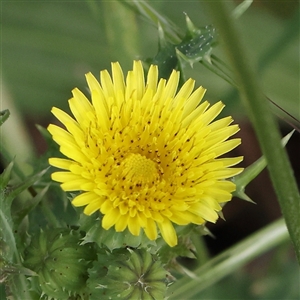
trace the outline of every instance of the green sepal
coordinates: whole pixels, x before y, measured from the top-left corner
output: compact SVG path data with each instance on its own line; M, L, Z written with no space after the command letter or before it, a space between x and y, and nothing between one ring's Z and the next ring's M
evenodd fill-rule
M194 259L196 258L195 253L195 248L190 238L190 235L186 235L178 238L178 243L177 245L173 247L169 247L169 246L165 244L160 248L158 253L160 257L161 262L169 268L173 268L174 267L174 263L177 264L176 259L178 257L185 257L189 258Z
M116 232L114 226L108 230L104 229L101 224L101 217L95 213L91 216L87 216L83 214L80 215L79 223L82 230L86 231L86 235L83 239L83 244L86 243L95 242L100 248L104 245L111 251L115 249L121 248L128 247L136 248L142 245L143 247L156 245L154 241L150 241L141 230L140 234L137 236L132 235L127 228L121 232Z

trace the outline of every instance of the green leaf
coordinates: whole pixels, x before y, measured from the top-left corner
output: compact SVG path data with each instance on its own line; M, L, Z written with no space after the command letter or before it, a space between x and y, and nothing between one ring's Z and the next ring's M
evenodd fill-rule
M214 26L208 26L197 28L192 23L190 19L186 15L186 21L188 30L185 36L180 43L171 43L167 40L165 40L165 34L162 27L158 24L160 40L160 48L157 54L151 62L151 63L159 66L160 77L167 79L173 70L181 67L185 64L189 64L191 67L195 63L203 60L210 61L211 52L216 42L216 34Z
M0 126L7 120L10 115L10 112L7 108L6 110L0 111Z
M287 229L284 220L281 219L276 221L255 233L223 252L195 270L193 271L196 276L192 281L191 278L185 277L174 283L169 289L170 300L175 299L190 299L195 295L206 288L213 285L221 279L225 277L252 260L254 258L288 241L289 237Z
M14 199L22 192L30 187L35 183L41 179L46 172L47 172L48 168L40 172L31 176L23 182L18 185L11 188L4 198L4 201L10 202Z
M256 161L251 165L245 169L242 173L237 176L233 178L233 181L236 185L236 189L233 195L241 199L255 204L255 203L250 197L246 195L245 191L246 187L254 178L260 174L267 165L267 162L264 156L262 156ZM294 130L293 130L282 139L281 142L282 146L284 147L288 142L292 136L294 132Z
M248 167L240 174L233 179L233 180L236 185L236 191L232 194L237 197L238 197L243 200L254 203L256 203L248 197L245 193L245 189L248 184L256 177L260 174L267 165L267 162L264 156L262 156L256 161ZM294 132L294 130L287 134L281 141L281 143L283 147L287 144L289 140L292 136Z
M5 195L8 191L4 189L6 189L9 181L11 177L12 168L13 168L14 163L13 160L3 172L0 176L0 182L1 200L2 200Z
M13 231L13 224L11 216L3 209L2 208L3 205L1 205L0 214L0 240L2 244L3 242L3 247L1 253L1 259L3 259L8 262L12 263L14 259L13 260L14 255L18 255L15 238Z
M14 233L15 224L14 224L11 213L11 206L12 202L21 192L25 190L42 177L46 170L43 171L35 175L30 177L25 181L17 186L7 187L9 181L13 165L12 162L5 170L1 175L1 194L0 217L0 225L1 223L0 232L0 240L4 242L7 247L7 251L3 252L4 259L10 262L19 262L19 255L17 249Z
M22 207L18 208L13 214L13 218L15 226L18 226L24 218L26 216L41 202L43 198L46 194L48 190L49 186L49 185L37 193L37 195L27 200Z

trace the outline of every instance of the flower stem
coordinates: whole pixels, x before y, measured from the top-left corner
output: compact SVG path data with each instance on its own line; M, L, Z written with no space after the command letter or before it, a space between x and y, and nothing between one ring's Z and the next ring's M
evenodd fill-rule
M284 219L279 219L266 227L235 245L209 261L195 270L194 273L197 277L193 280L188 277L184 277L175 283L168 289L168 293L170 296L170 300L175 299L190 299L198 293L212 285L258 256L285 242L289 240L289 235L285 224Z
M300 263L300 219L299 215L300 209L300 198L295 179L286 153L280 142L280 137L279 130L263 94L260 89L259 85L254 72L248 63L248 59L245 54L245 50L241 42L241 37L231 19L225 1L208 1L207 4L210 9L216 25L223 39L223 45L236 76L241 96L248 111L250 119L253 124L259 142L263 153L267 161L270 175L284 217L294 246L299 263Z

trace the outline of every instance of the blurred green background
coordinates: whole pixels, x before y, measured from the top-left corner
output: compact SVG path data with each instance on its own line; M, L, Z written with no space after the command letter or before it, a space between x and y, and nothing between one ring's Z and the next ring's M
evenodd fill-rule
M86 87L84 74L90 71L99 78L99 71L106 68L110 69L110 61L119 61L125 72L131 68L133 59L145 59L154 57L158 50L158 38L157 27L144 17L135 12L119 1L1 1L1 110L9 108L12 116L1 128L1 141L19 161L26 162L35 153L39 155L47 149L45 143L36 129L35 124L46 126L53 121L50 111L51 107L55 106L68 110L67 101L71 96L71 91L75 86L85 91ZM250 60L255 67L265 94L295 118L300 119L299 76L299 1L254 1L252 5L238 21L239 28ZM201 295L201 299L299 299L299 270L289 245L283 245L282 249L261 258L243 270L218 284ZM210 229L216 236L216 240L206 239L212 256L278 217L280 211L266 171L249 186L248 194L257 202L257 206L238 200L234 200L235 205L226 205L224 213L228 222L219 222ZM260 156L259 148L243 107L235 90L232 86L200 64L195 64L193 68L185 67L186 76L195 78L198 85L202 85L208 89L206 98L213 102L222 99L226 105L225 113L230 114L240 123L241 129L240 135L244 141L237 154L245 156L244 166L249 165ZM150 5L177 25L184 33L186 29L184 11L189 16L196 26L204 26L212 23L204 1L147 1ZM297 132L287 147L298 182L300 174L299 157L299 132ZM214 49L214 54L225 60L221 46ZM286 123L281 122L282 133L287 133L291 128ZM271 105L270 108L284 116Z
M110 68L110 61L119 61L125 70L131 67L133 59L146 59L155 55L158 47L157 27L117 1L2 1L2 72L3 82L19 110L28 118L48 118L50 108L54 105L65 108L67 104L66 100L70 97L70 90L76 86L85 88L84 74L91 70L96 76L103 68ZM266 94L278 104L299 118L299 41L299 18L297 2L280 2L272 1L268 3L255 1L253 5L239 20L240 29L247 44L249 57L257 67ZM200 1L150 1L151 5L171 19L184 33L186 29L184 11L198 27L212 24L204 4ZM195 65L193 69L186 69L187 75L195 78L197 82L208 89L207 97L213 100L223 98L227 95L232 87L200 65ZM219 48L214 51L219 56Z

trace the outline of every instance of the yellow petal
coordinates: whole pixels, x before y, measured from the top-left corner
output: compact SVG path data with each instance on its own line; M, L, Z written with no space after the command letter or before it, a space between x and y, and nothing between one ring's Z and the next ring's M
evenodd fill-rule
M82 178L81 176L74 174L70 172L53 172L51 176L54 181L60 182L64 182L76 180L81 180Z
M243 168L226 168L228 169L223 169L209 172L203 176L202 175L202 180L210 179L214 178L213 179L217 180L230 178L234 176L235 176L243 171Z
M144 228L145 233L150 240L156 240L157 238L157 227L155 221L149 218L147 220L147 224Z
M203 98L205 94L206 90L201 86L196 90L192 93L192 94L187 100L184 108L183 117L184 118L188 115L199 105ZM193 85L194 87L194 84Z
M241 142L241 140L239 139L232 139L227 141L226 141L214 147L212 147L202 152L202 155L207 155L211 153L214 153L215 157L221 156L222 155L230 151L238 146Z
M158 77L158 67L155 65L151 65L148 72L147 77L147 83L146 85L147 89L153 90L155 92L157 87Z
M77 143L82 140L84 139L84 135L81 128L80 128L78 123L70 116L63 111L55 107L53 107L51 111L56 118L64 125L71 135L72 134L76 139Z
M88 204L85 208L83 212L87 215L91 215L92 214L100 209L101 204L100 200L98 203L98 201L94 201L94 202Z
M162 99L166 100L169 98L173 98L176 92L178 86L180 74L178 71L173 70L166 84L165 88L161 97L162 97Z
M216 211L219 211L223 208L218 204L220 203L224 201L218 201L221 199L226 199L229 197L231 198L231 194L227 192L219 190L217 190L210 188L212 189L209 189L205 190L205 195L202 195L201 198L201 203L210 208Z
M120 216L116 222L115 226L115 230L118 232L121 232L125 230L128 224L128 215L120 215Z
M60 152L66 156L67 157L73 160L83 164L86 162L88 162L88 158L87 157L76 145L70 144L66 144L60 147Z
M128 228L131 233L132 234L136 236L138 236L140 233L141 226L138 220L138 218L136 214L135 217L129 217L128 220Z
M58 126L51 124L48 127L48 131L52 134L53 138L54 141L58 144L62 146L64 145L72 147L77 147L77 145L73 136L65 130Z
M99 82L98 81L91 72L90 72L85 75L86 77L87 82L89 87L89 89L91 92L94 91L98 91L98 93L101 89L102 90Z
M175 104L180 103L183 98L186 102L184 106L185 106L185 110L188 103L187 99L190 99L190 94L192 93L195 83L196 82L192 79L188 79L183 85L178 92L174 98L174 102ZM198 98L197 101L197 103L198 105L201 99ZM194 108L197 106L193 107Z
M114 62L116 63L112 63L112 74L114 86L115 94L116 96L118 92L121 92L122 95L124 95L125 89L125 85L123 72L118 62Z
M209 124L209 123L217 117L221 112L225 106L221 101L220 101L211 106L206 112L205 111L201 117L201 122L205 125Z
M90 191L94 189L95 185L91 182L87 181L87 180L82 178L82 179L73 180L71 181L65 182L61 184L61 188L65 191L76 191L80 190L85 191Z
M167 80L162 78L162 79L159 80L158 85L156 91L156 92L153 97L153 102L155 103L160 99L161 99L162 94L165 88L166 81Z
M214 147L220 143L224 141L239 131L239 126L237 125L231 125L233 126L226 127L210 133L210 134L205 144L205 149L209 149L210 147Z
M70 160L66 159L58 158L49 158L49 164L55 167L66 170L70 170L71 165L75 163L74 162Z
M204 219L197 215L189 211L182 212L178 211L174 211L170 219L173 223L180 225L186 225L191 223L199 225L203 224L205 222Z
M243 160L243 156L238 156L240 157L224 158L218 159L216 160L222 162L224 168L225 167L230 167L235 165L239 163Z
M201 104L189 114L182 120L182 127L188 127L192 122L196 124L196 125L199 130L200 125L203 126L202 122L200 118L205 111L206 111L209 106L209 103L206 101Z
M176 232L170 220L166 219L164 219L164 221L160 223L157 223L158 226L160 230L160 232L163 238L170 247L172 247L176 246L178 242Z
M72 200L72 204L77 207L86 205L100 199L100 197L96 194L93 192L85 192L77 196Z
M111 77L110 76L107 70L104 70L100 72L100 78L101 84L106 101L108 101L109 98L112 98L112 100L115 96L114 92L114 88Z
M114 208L116 209L111 209L110 212L104 215L102 221L102 227L107 230L113 226L114 225L115 225L118 220L120 216L120 214L118 208Z
M132 71L133 76L133 80L134 80L133 84L134 84L136 90L134 94L135 94L135 100L139 100L142 99L145 89L145 85L144 72L143 67L141 61L134 61L133 68L133 73Z
M218 215L214 210L199 202L191 205L191 208L190 206L189 211L197 215L210 222L211 222L215 223L218 218Z
M215 131L219 129L224 128L231 124L233 121L232 117L230 116L223 118L215 121L209 124L208 127L209 129L210 127L211 131Z
M76 119L79 123L82 123L84 119L86 113L91 111L92 112L94 111L93 107L90 102L86 97L79 89L76 88L72 90L73 98L69 100L70 110L71 108L72 113Z

